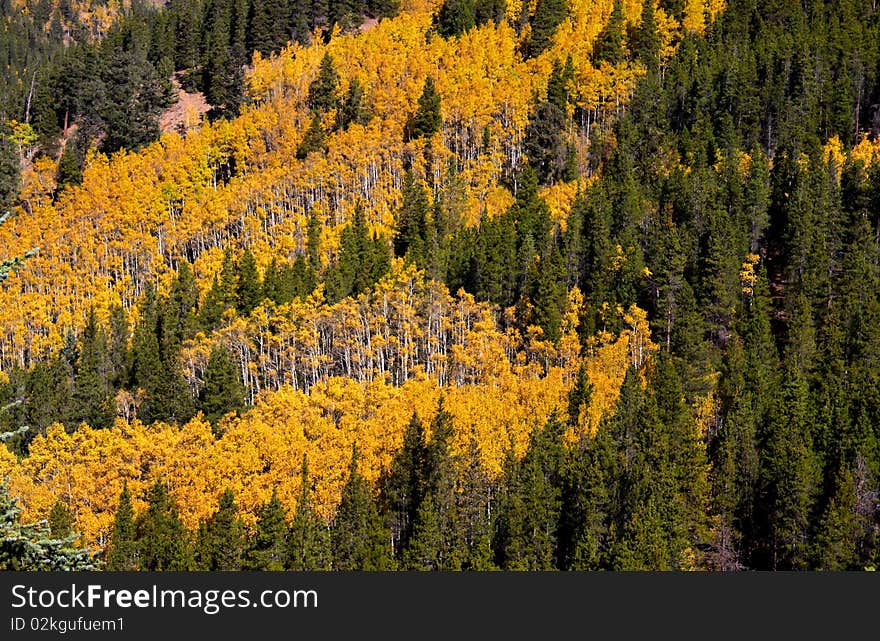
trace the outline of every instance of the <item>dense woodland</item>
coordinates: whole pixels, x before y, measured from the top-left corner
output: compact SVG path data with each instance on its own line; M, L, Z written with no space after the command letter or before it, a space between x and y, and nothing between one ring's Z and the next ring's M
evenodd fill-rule
M862 570L880 564L880 7L870 0L586 1L451 0L395 3L283 0L173 0L163 6L39 1L4 3L0 247L0 474L7 477L0 500L10 544L0 548L0 567L102 566L108 569L418 570ZM159 116L185 93L202 93L212 109L192 126L160 134ZM47 551L24 558L11 547L29 536Z

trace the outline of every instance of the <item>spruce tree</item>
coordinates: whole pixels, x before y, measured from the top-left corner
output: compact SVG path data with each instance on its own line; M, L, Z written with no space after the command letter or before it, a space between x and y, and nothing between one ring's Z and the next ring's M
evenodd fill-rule
M75 522L74 515L66 504L58 499L48 515L48 523L52 537L58 539L63 539L70 535Z
M417 511L424 497L425 491L425 469L426 447L424 426L416 413L413 414L404 432L402 448L397 452L392 460L388 477L384 481L382 488L382 498L390 517L392 541L398 558L408 546L412 533Z
M444 0L435 19L437 31L442 37L447 38L455 37L465 33L476 26L476 13L473 0Z
M288 559L287 542L288 527L285 510L277 495L277 491L274 488L270 500L258 509L256 529L246 556L246 568L252 570L275 571L281 571L286 568Z
M238 516L238 510L232 490L227 489L221 494L217 511L206 521L200 525L195 546L195 563L197 568L204 571L230 571L242 569L242 564L245 547L245 528Z
M296 150L296 157L301 160L307 159L309 154L317 152L327 152L326 136L322 124L322 118L317 112L312 118L308 127L304 133L302 138Z
M360 82L357 78L353 78L350 83L337 115L337 127L344 130L353 124L365 126L369 123L373 115L368 105L364 89Z
M311 482L309 476L307 459L304 454L301 475L301 486L296 508L290 527L287 540L287 569L297 571L329 570L331 566L331 545L330 532L323 520L313 506ZM339 568L343 569L358 569L356 568Z
M150 489L148 495L148 508L135 519L136 545L140 569L148 571L184 571L192 569L193 563L189 536L180 519L176 502L169 494L167 486L162 480L158 480Z
M119 498L107 551L105 552L107 569L111 571L130 571L138 569L138 552L136 536L134 511L132 506L130 493L126 481Z
M409 126L409 139L416 139L424 137L429 137L441 129L442 125L441 106L441 100L436 88L434 80L431 76L427 76L418 103L418 107Z
M336 70L333 59L329 53L325 53L321 60L318 73L315 79L310 83L307 98L307 105L315 112L325 112L337 108L338 104L339 76Z
M625 18L621 0L614 0L613 8L609 21L597 37L593 45L592 59L597 66L602 60L614 65L618 65L626 60L626 49L624 41L625 35Z
M89 312L86 324L79 341L78 359L76 363L72 399L74 405L72 420L75 425L83 422L94 428L111 428L115 414L109 390L106 335L98 323L94 307Z
M255 258L250 249L246 249L237 265L236 292L236 309L240 315L248 316L260 302L262 289L260 277Z
M524 57L533 58L538 56L550 46L552 38L559 24L567 17L568 7L566 0L538 0L535 7L535 12L530 21L531 31L528 39L524 44Z
M246 392L241 380L238 366L227 348L220 343L216 343L212 349L204 376L204 386L200 393L198 406L208 420L215 423L228 413L239 410L244 407L246 400Z
M659 64L660 43L657 28L654 4L654 0L644 0L640 23L636 33L634 52L635 57L646 66L649 72L656 71Z
M355 444L353 448L348 478L343 488L341 501L338 507L330 533L333 553L333 567L338 570L357 570L372 571L392 569L393 563L387 529L380 515L369 483L358 471L358 452Z
M452 417L444 408L441 400L431 426L431 439L424 448L424 462L422 472L423 494L418 499L417 507L412 522L412 533L403 555L404 567L414 570L459 570L466 553L459 526L456 478L456 465L450 450L453 433Z
M22 523L20 517L22 510L18 504L18 500L10 495L6 482L4 479L0 483L0 571L74 571L97 570L100 564L90 549L77 547L74 542L77 537L73 532L62 538L57 538L52 535L47 521L32 523Z

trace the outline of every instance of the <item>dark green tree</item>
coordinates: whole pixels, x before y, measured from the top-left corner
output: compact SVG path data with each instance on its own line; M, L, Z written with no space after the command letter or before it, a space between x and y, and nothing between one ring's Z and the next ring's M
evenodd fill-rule
M593 46L592 59L595 64L605 61L613 65L621 64L626 58L625 33L625 18L621 0L615 0L609 21L597 37Z
M314 112L325 112L338 107L339 76L334 65L333 58L328 52L321 58L318 74L315 79L310 83L307 98L307 104Z
M441 6L435 18L435 22L438 33L445 38L455 37L465 33L476 26L476 13L473 0L445 0Z
M324 153L327 149L326 136L322 124L322 118L320 114L315 113L312 118L308 127L304 133L302 138L296 150L296 157L301 160L307 159L309 154L317 152Z
M431 76L427 76L418 103L418 107L408 127L408 139L414 139L425 137L429 137L441 129L442 125L441 106L441 100L436 88L434 80Z
M358 452L355 444L353 448L348 478L342 490L342 496L330 531L333 554L333 568L339 570L357 570L372 571L392 569L393 562L389 535L380 515L369 483L358 471Z
M204 376L204 385L200 393L198 406L208 420L215 423L228 413L240 410L244 407L246 400L246 392L241 380L238 366L227 348L220 343L216 343L212 349L206 368Z
M73 514L67 505L58 499L54 505L48 516L48 521L51 537L58 539L63 539L69 536L73 530L75 519Z
M128 487L126 482L120 495L109 540L108 548L105 552L107 569L111 571L130 571L138 569L139 563L135 524L135 516Z
M147 498L148 508L135 519L136 544L140 570L148 571L184 571L192 569L193 563L189 535L180 519L176 503L169 493L165 483L159 479L150 489Z
M246 567L251 570L280 571L286 569L288 556L287 543L288 525L286 519L286 512L277 495L277 490L273 490L270 500L258 508L256 530L250 541L250 545L246 557Z
M250 249L246 249L237 265L236 292L236 310L242 315L249 315L257 305L261 302L262 286L255 258Z
M522 47L525 58L532 58L537 56L549 47L553 36L559 24L567 17L568 7L566 0L537 0L534 14L530 20L531 31L529 37Z
M291 524L287 541L288 569L296 571L305 571L328 570L331 566L331 534L323 520L313 506L311 481L309 477L307 459L304 454L301 475L301 486L296 508ZM356 569L354 568L339 568L343 569Z
M238 510L232 490L227 489L221 494L217 511L207 520L200 524L195 544L195 564L198 569L204 571L230 571L242 569L246 540L245 528L238 515Z

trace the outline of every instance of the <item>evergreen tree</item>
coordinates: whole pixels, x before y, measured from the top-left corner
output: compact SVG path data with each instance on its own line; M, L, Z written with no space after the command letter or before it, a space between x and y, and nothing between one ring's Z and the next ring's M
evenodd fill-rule
M338 104L339 76L336 70L333 59L329 53L325 53L321 60L317 77L309 85L307 104L314 112L325 112L337 108Z
M403 446L396 454L392 460L389 474L382 487L382 497L390 517L392 541L396 553L399 558L408 547L419 506L424 499L425 487L426 445L424 427L418 415L414 413L404 432Z
M126 482L120 495L109 542L106 558L107 569L111 571L129 571L138 569L138 548L136 539L135 518L128 487Z
M91 308L79 342L78 358L76 364L72 396L73 408L72 421L76 424L83 422L94 428L111 428L115 413L110 395L107 377L107 349L106 336L103 329L99 327L94 308Z
M385 239L369 233L362 205L357 203L353 219L343 230L340 241L340 248L337 263L326 273L325 280L328 301L337 301L348 296L356 296L374 285L390 269L390 260L389 249Z
M316 152L325 153L327 149L326 138L322 125L322 119L320 115L316 113L312 118L308 127L304 133L302 138L296 150L296 157L301 160L306 159L309 154Z
M473 0L444 0L435 19L437 31L442 37L447 38L455 37L465 33L476 26L476 12Z
M357 78L353 78L350 82L348 89L337 114L337 127L344 130L353 124L365 126L369 123L372 118L372 113L368 105L364 89L360 82Z
M614 0L613 8L609 21L597 37L594 43L592 57L594 64L598 65L602 60L614 65L618 65L626 60L626 49L624 41L625 35L625 18L621 0Z
M818 491L818 469L812 442L810 407L807 385L796 369L788 368L780 391L776 394L775 403L764 431L759 437L763 445L760 472L762 499L761 507L766 535L764 549L765 558L758 560L771 569L805 569L808 563L810 522Z
M427 262L429 226L429 213L430 207L427 190L420 184L416 182L411 172L406 172L402 189L403 202L400 211L397 216L397 228L393 241L395 255L405 257L419 268L424 268Z
M193 566L189 537L179 516L176 503L169 493L165 483L159 479L150 489L148 495L148 508L135 519L136 546L140 569L147 571L189 571Z
M550 46L552 38L559 24L567 17L568 7L566 0L538 0L535 6L535 12L530 21L531 31L528 39L524 44L524 55L527 59L536 57Z
M246 568L252 570L277 571L283 571L287 565L288 554L286 545L288 529L285 510L277 495L277 491L273 489L271 499L258 509L257 516L256 530L249 547L246 558Z
M403 555L404 567L415 570L459 570L466 553L459 526L456 478L456 465L450 450L450 442L453 436L452 416L443 408L442 398L432 424L431 439L424 448L424 463L421 471L422 495L412 497L419 501L412 506L417 507L412 519L412 533Z
M241 380L238 366L227 348L220 343L216 343L212 349L206 368L204 376L204 385L199 396L199 408L212 423L216 423L229 412L237 411L244 407L246 400L246 392Z
M408 139L415 139L423 137L430 137L442 128L441 103L440 96L436 89L434 79L430 76L426 76L423 90L419 98L417 111L414 115L408 128Z
M238 511L233 492L227 488L220 496L218 510L206 521L200 525L195 547L195 563L197 568L204 571L229 571L241 569L245 545L246 532L237 512Z
M20 160L17 148L4 131L0 136L0 208L5 210L11 208L17 199L20 188Z
M369 482L362 477L358 469L358 450L354 445L348 476L330 533L333 553L333 567L338 570L357 570L372 571L392 569L392 560L388 534L380 516Z
M533 432L526 455L519 465L509 464L508 473L509 485L502 509L499 545L501 566L508 570L551 570L560 568L558 538L560 533L562 476L564 468L565 448L563 443L564 425L554 413L542 429Z
M236 291L236 309L240 315L248 316L261 301L262 286L255 258L250 249L246 249L237 266Z
M656 70L659 64L660 44L657 28L654 4L654 0L644 0L640 23L636 33L634 52L636 59L643 63L650 72Z
M51 533L48 523L44 521L32 524L22 523L20 517L22 511L16 499L10 495L5 481L0 481L0 571L81 571L98 569L99 563L90 549L77 547L73 544L77 536L72 533L63 538L56 538Z
M71 534L75 520L73 514L66 504L59 500L53 506L48 516L48 523L50 530L50 535L56 539L64 539Z
M191 265L186 261L182 261L178 270L177 276L170 290L167 303L163 309L163 331L166 337L166 343L178 345L195 335L197 326L198 300L199 296L198 289Z
M331 561L331 534L323 520L313 507L311 482L309 477L307 459L304 454L302 468L300 493L289 531L287 548L288 558L288 569L296 571L313 571L330 569ZM364 559L347 559L353 563L368 562ZM359 569L354 567L340 567L340 569Z

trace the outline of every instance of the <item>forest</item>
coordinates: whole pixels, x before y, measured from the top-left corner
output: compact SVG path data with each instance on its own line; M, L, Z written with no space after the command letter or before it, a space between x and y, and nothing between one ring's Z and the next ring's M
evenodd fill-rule
M871 0L250 0L3 0L0 36L0 502L0 569L215 570L874 570L880 562L880 6Z

